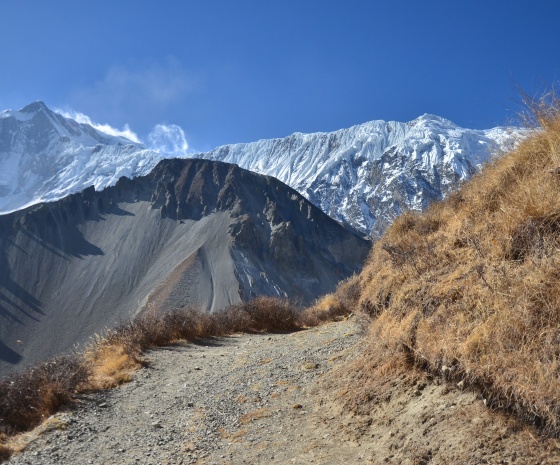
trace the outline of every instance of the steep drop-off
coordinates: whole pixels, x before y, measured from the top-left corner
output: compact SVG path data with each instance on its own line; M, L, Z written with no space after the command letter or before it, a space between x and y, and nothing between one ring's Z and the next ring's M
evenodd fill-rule
M276 295L299 299L304 304L333 289L338 281L358 271L369 250L370 243L350 233L290 188L271 177L261 176L225 163L199 160L164 160L149 175L131 180L122 177L116 186L97 192L92 188L53 203L43 204L0 217L0 313L3 323L0 328L0 367L4 374L9 367L27 365L69 350L77 343L83 343L96 333L142 311L160 310L193 304L211 311L256 295Z

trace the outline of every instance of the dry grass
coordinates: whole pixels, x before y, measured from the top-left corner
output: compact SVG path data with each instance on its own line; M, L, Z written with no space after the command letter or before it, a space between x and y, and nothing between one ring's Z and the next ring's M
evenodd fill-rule
M272 415L269 409L267 408L260 408L253 411L247 413L243 415L240 419L240 424L245 424L261 419L269 417Z
M359 275L355 275L344 280L339 284L335 293L327 295L320 299L312 306L304 310L300 317L304 321L304 325L311 326L316 326L328 321L337 321L349 315L355 308L359 300L361 288L360 287Z
M86 352L86 356L91 362L92 370L92 374L89 380L89 387L92 389L108 389L130 381L135 371L139 369L142 365L141 361L138 356L131 356L123 345L116 344L112 345L107 345L102 343L91 348Z
M519 145L515 151L493 162L459 191L442 203L434 205L424 214L407 213L399 218L375 246L359 279L360 294L358 307L371 318L369 359L361 369L378 377L380 366L393 360L410 361L481 390L489 405L513 411L521 418L554 435L560 435L560 174L555 173L560 164L560 107L554 96L553 107L544 102L535 108L535 117L542 127Z
M17 433L28 430L35 426L58 410L60 406L70 402L75 392L87 384L90 374L90 367L82 357L77 355L61 357L46 363L37 366L13 377L11 380L0 383L0 433L11 435Z

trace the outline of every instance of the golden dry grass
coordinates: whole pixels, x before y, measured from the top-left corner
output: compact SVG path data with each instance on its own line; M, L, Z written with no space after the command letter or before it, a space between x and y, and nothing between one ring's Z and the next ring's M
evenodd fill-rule
M356 306L360 295L360 288L359 275L354 275L345 280L341 281L334 293L325 295L312 306L304 310L300 317L303 325L309 326L313 326L330 321L337 321L349 315Z
M92 369L88 388L93 389L108 389L130 381L134 372L138 370L142 365L136 356L132 356L127 351L123 345L116 344L110 345L105 345L100 343L86 352L86 358L90 361Z
M560 174L555 173L560 164L560 106L541 105L535 114L542 127L519 145L515 151L495 161L444 202L433 205L425 214L407 213L398 218L374 248L359 278L359 308L371 318L369 359L361 368L376 375L380 366L395 358L406 359L480 389L490 405L514 411L518 416L552 434L560 434Z

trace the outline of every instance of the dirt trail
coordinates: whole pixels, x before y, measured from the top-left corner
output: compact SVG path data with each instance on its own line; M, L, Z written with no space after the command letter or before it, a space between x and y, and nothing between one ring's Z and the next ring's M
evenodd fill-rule
M290 334L246 335L208 340L196 345L177 345L147 353L150 366L140 371L132 382L118 389L89 396L73 412L61 412L47 422L46 432L36 436L24 453L13 457L10 464L291 464L386 463L405 464L560 463L560 452L554 441L539 441L533 432L487 410L474 393L466 393L417 372L380 384L359 416L352 415L342 408L346 391L357 386L348 385L352 359L360 356L362 340L357 323L352 319Z

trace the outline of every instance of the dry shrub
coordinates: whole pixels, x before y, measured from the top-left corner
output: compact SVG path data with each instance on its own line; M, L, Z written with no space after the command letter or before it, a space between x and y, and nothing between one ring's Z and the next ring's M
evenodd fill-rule
M535 108L536 119L542 127L518 145L512 153L495 160L447 200L430 208L423 214L408 213L397 220L375 246L359 278L360 294L358 307L371 318L369 361L362 361L362 370L373 380L384 362L406 359L449 378L460 380L479 389L491 406L509 410L553 435L560 435L560 277L560 126L560 106Z
M0 443L0 462L8 460L11 456L13 452L8 446L2 445Z
M334 293L326 295L320 299L312 306L302 311L299 317L300 321L303 326L315 326L328 321L337 321L349 315L355 311L360 297L361 288L358 275L353 275L340 283Z
M74 355L61 357L27 370L0 384L0 432L7 434L13 434L30 429L55 412L62 405L72 401L76 392L87 382L90 374L90 367L81 356Z
M233 314L230 319L236 316L240 318L238 322L234 322L233 326L243 331L248 332L261 331L265 332L280 331L289 331L297 329L301 327L299 320L299 311L289 300L271 297L260 296L248 302L241 303L229 308L224 312ZM241 328L240 321L248 326Z
M222 311L217 312L211 315L216 322L217 327L223 328L224 334L230 334L254 331L251 315L246 310L247 307L243 304L236 304Z
M211 328L208 328L207 315L191 307L180 309L175 309L165 313L158 313L153 311L145 312L130 322L120 325L114 330L108 332L102 343L108 345L122 345L126 353L134 356L148 348L161 346L180 339L191 341L197 338L208 336Z

